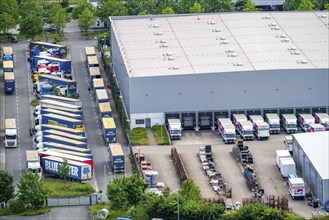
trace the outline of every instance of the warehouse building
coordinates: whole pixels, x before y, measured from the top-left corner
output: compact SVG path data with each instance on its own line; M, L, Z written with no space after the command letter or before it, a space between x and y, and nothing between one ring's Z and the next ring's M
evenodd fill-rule
M329 204L329 134L328 130L323 132L318 132L295 134L293 136L293 157L296 163L297 169L299 171L301 176L308 185L316 198L319 199L320 204L323 205L328 202Z
M230 117L232 113L256 113L263 114L267 112L286 113L305 113L328 112L329 101L328 26L328 12L320 11L316 12L274 12L202 14L160 16L110 17L111 43L111 60L113 69L130 122L131 127L150 127L169 118L180 118L184 129L214 129L216 125L216 117Z

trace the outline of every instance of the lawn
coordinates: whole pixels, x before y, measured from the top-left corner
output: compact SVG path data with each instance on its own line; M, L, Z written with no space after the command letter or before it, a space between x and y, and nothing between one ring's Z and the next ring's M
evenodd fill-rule
M149 145L149 141L147 135L146 129L144 128L133 128L129 133L129 137L132 145L135 146L142 146Z
M116 220L117 217L126 217L126 212L128 211L123 210L119 210L117 211L111 210L110 205L109 203L101 203L90 206L90 212L91 220L93 217L93 213L98 211L104 208L108 210L109 210L109 216L105 219L108 220ZM145 211L142 206L138 205L136 209L136 216L132 219L137 220L143 220L148 219L147 215Z
M73 197L85 195L90 195L94 193L95 193L95 189L91 186L88 184L83 184L72 182L57 179L47 178L45 180L45 186L49 189L49 193L48 196L51 197Z
M166 129L164 125L155 125L152 127L152 131L154 136L156 140L156 143L159 145L169 145L169 140L167 134ZM162 136L161 134L162 132Z

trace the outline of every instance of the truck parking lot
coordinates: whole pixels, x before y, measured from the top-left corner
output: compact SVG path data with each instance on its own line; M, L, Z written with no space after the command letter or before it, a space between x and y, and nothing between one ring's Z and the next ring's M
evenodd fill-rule
M196 184L200 187L203 197L207 198L216 197L216 193L212 189L209 180L202 168L198 155L199 147L208 144L212 145L213 157L217 169L222 175L224 180L227 184L227 188L232 188L232 201L242 201L242 198L250 198L252 194L246 183L242 173L242 166L236 163L232 155L232 144L224 144L217 131L183 131L181 140L173 141L173 146L175 146L183 161L189 177L193 178ZM261 186L265 191L265 196L272 195L286 195L289 199L289 205L295 213L299 214L305 217L310 217L313 208L308 206L304 200L294 200L290 197L285 179L283 179L277 166L275 160L275 150L280 149L286 149L283 142L286 134L282 131L281 134L270 136L269 140L257 141L259 140L249 141L245 141L245 145L248 145L254 159L254 168ZM179 182L173 162L170 156L170 150L171 146L149 146L147 147L141 147L141 152L144 152L146 158L151 161L153 169L159 171L159 181L163 182L173 190L180 186Z

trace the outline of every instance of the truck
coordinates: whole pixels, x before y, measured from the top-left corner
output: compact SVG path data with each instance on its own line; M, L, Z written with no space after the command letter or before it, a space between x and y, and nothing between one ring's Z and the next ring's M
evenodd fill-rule
M89 56L96 56L95 47L85 47L85 50L86 58Z
M232 116L232 120L233 124L237 127L239 123L239 122L246 121L247 121L247 117L243 114L233 114Z
M254 123L254 133L258 140L263 139L268 139L270 135L270 127L268 123L263 121L258 121Z
M70 113L68 112L58 110L49 108L42 108L40 109L33 112L35 113L33 113L36 118L38 115L49 114L54 114L67 117L75 119L81 120L83 119L82 115Z
M113 118L109 117L105 118L102 118L102 128L104 141L106 145L107 145L112 142L116 142L116 126Z
M286 133L290 134L292 133L296 133L297 131L297 119L294 114L282 114L282 125L286 132Z
M264 122L264 120L262 116L260 115L250 115L249 117L250 121L254 124L257 122Z
M329 131L329 115L326 113L315 113L315 123L319 123L324 126L326 131Z
M45 114L43 115L38 115L34 120L34 125L49 124L61 126L75 129L80 130L84 130L83 120L74 119L67 117L54 114Z
M4 89L5 93L11 93L15 92L15 76L13 72L4 72Z
M91 159L93 159L93 155L90 153L84 153L73 151L61 149L49 148L45 148L47 149L39 149L39 151L45 151L43 150L50 151L59 152L72 155L77 156L83 157Z
M5 142L5 147L11 148L13 147L17 147L17 134L16 119L5 119L5 137L4 144Z
M35 126L35 132L39 132L49 130L55 130L67 133L68 134L72 134L80 136L85 137L85 131L81 130L74 129L61 126L54 125L48 124L43 124Z
M266 113L265 116L265 121L269 124L270 128L270 134L279 134L280 132L280 119L278 115L279 114L273 113Z
M289 152L292 156L293 150L292 136L290 135L286 136L285 135L284 143L286 148Z
M65 145L76 147L84 148L88 148L87 145L87 143L80 141L74 140L69 138L63 137L56 135L45 135L41 137L43 142L39 142L39 143L48 142L53 142ZM36 146L38 146L37 144Z
M3 72L14 72L14 68L13 61L9 60L7 61L3 61Z
M55 44L47 42L37 41L31 41L29 45L30 54L30 58L31 60L34 56L39 55L40 52L46 51L52 55L57 55L57 57L60 57L65 58L67 54L67 48L65 45Z
M34 114L35 115L37 115L39 110L40 111L42 108L46 109L50 109L57 110L70 113L73 114L77 114L82 116L83 115L82 110L77 109L73 109L65 107L62 107L54 105L42 104L44 105L39 105L35 107Z
M101 78L95 78L92 80L93 84L92 87L94 90L103 89L105 88L103 79Z
M107 91L104 89L97 89L99 90L95 90L96 94L96 97L97 103L108 102L109 102L109 97L108 99Z
M110 164L112 168L114 173L125 172L125 157L121 146L119 143L115 143L113 144L109 144L108 150L109 154Z
M59 101L49 100L45 99L47 100L41 100L39 101L39 105L42 107L48 107L49 109L49 106L55 106L64 108L77 110L82 111L82 107L75 105L73 105L65 103Z
M57 90L59 91L57 92L63 96L68 96L68 95L73 93L77 93L77 84L76 80L73 80L62 78L55 76L44 74L39 76L39 82L45 82L53 86L56 93L56 89ZM48 94L43 94L46 95ZM52 95L51 93L50 95Z
M287 176L290 174L295 174L296 176L296 165L293 159L293 158L289 157L291 158L285 158L281 157L280 160L280 171L283 178L289 177Z
M42 95L54 95L55 91L55 88L47 82L37 82L35 85L35 92L36 92L35 94L37 99L40 99Z
M315 118L310 114L300 114L298 118L298 122L300 127L301 127L304 132L310 131L309 130L309 126L310 124L314 124L315 122Z
M80 153L91 154L91 150L87 148L83 148L70 146L69 145L61 144L53 142L42 142L37 144L36 147L37 150L48 149L53 149L64 150L76 152Z
M12 47L3 47L3 61L12 61L14 60Z
M34 142L37 143L43 142L43 138L42 137L46 135L55 135L67 138L71 138L70 139L79 141L87 143L87 138L85 137L72 134L71 134L64 132L56 130L50 129L51 130L40 131L35 134L35 138Z
M83 107L82 105L82 101L81 99L77 99L65 97L53 95L42 95L41 98L41 100L46 100L44 99L58 101L60 102L69 104L74 105L81 107Z
M42 171L39 158L38 152L35 150L26 150L26 170L29 171L33 172L34 173L38 173L41 177L42 175Z
M288 150L276 150L276 156L275 154L276 162L276 163L279 169L280 169L280 159L283 158L291 158L291 155Z
M216 124L218 129L219 135L220 133L220 128L222 124L233 124L231 120L228 118L223 118L217 117L216 122Z
M73 179L80 181L90 180L92 177L91 165L89 164L79 162L70 160L67 160L68 164L70 168L70 172L68 178ZM59 176L58 171L58 166L63 164L64 160L63 158L52 156L42 157L42 167L44 172L50 173L56 175L54 176Z
M181 138L182 125L181 124L180 119L168 119L168 132L171 140L176 140L174 139L180 140Z
M325 127L321 124L309 124L309 127L307 131L310 132L312 132L325 131Z
M90 67L89 70L89 74L90 80L92 83L93 79L100 79L102 78L101 75L99 67L98 66L96 67Z
M104 103L99 103L99 114L100 118L108 117L112 117L112 112L111 107L109 102L102 102Z
M290 194L293 199L300 198L302 198L303 199L305 195L305 184L302 178L298 177L298 176L293 174L289 174L288 177L288 183L287 181L289 192Z
M40 56L36 56L32 59L31 60L31 70L34 72L36 72L39 64L43 63L48 65L54 63L59 64L59 70L63 71L65 73L71 73L71 60L63 59L54 57Z
M222 138L226 144L231 143L233 143L233 145L236 141L236 131L235 126L231 123L221 123L219 128L220 134Z
M253 138L253 124L249 121L240 121L238 125L237 124L237 128L238 132L243 140L253 140L254 136Z
M97 57L98 56L89 56L88 55L87 60L88 67L99 67L99 63Z

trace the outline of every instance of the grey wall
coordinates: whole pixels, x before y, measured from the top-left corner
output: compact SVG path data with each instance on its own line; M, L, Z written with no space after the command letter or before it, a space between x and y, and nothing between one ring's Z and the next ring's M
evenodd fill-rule
M135 77L130 79L131 99L130 113L191 111L241 109L264 108L296 107L329 106L329 73L328 69L312 69L310 70L302 69L300 70L276 70L224 73L179 75L171 76L143 77Z

